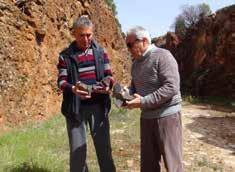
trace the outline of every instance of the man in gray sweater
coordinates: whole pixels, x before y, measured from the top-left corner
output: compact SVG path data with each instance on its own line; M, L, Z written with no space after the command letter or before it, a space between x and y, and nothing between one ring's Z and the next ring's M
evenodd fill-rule
M126 43L129 50L132 56L133 63L131 72L132 80L129 90L131 94L134 94L134 99L130 101L127 101L125 107L130 109L135 108L141 108L141 114L140 125L141 133L141 172L160 172L160 161L162 156L163 158L165 166L168 172L183 172L182 155L182 135L181 112L180 78L179 75L177 62L171 53L167 50L159 48L151 44L151 39L149 33L142 27L138 26L131 29L127 32Z

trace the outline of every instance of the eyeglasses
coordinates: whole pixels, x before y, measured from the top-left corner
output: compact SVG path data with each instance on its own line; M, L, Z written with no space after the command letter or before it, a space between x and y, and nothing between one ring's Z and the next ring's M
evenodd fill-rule
M90 33L85 34L84 32L84 34L80 34L81 37L91 37L92 34Z
M132 48L137 41L142 41L140 39L136 39L132 42L126 43L127 46L130 50Z

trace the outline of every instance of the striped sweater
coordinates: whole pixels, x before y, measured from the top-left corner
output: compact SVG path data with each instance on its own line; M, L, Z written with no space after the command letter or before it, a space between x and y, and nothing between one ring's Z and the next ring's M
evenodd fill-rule
M95 64L95 60L93 54L93 52L91 48L89 48L84 52L83 50L83 52L78 50L75 57L77 61L78 66L79 80L88 85L96 84L97 78L96 79ZM59 70L58 81L58 85L61 90L68 89L72 90L71 89L72 87L71 83L68 82L68 72L66 63L64 58L61 54L59 57L59 62L57 66L58 70ZM109 59L107 54L108 53L104 52L104 77L108 76L112 76L111 68L109 63Z
M180 89L180 80L177 63L175 59L169 51L164 49L158 48L155 46L151 45L145 53L145 55L133 61L131 74L132 76L132 85L131 90L141 95L142 96L141 101L141 111L142 109L141 118L157 118L166 116L171 115L181 110L181 106L180 104L181 100Z

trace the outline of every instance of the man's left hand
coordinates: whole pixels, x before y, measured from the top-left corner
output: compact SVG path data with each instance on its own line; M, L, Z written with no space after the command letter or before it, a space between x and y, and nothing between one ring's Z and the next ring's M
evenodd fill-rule
M136 108L140 108L141 106L141 101L140 101L142 96L141 96L138 94L134 94L135 99L134 97L134 99L130 101L126 101L126 105L123 107L130 109Z

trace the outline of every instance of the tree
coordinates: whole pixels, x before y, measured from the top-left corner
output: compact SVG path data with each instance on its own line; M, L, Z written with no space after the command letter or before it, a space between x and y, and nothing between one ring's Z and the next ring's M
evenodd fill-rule
M187 28L188 28L194 25L202 18L211 14L212 13L208 4L203 3L195 6L191 5L192 6L186 5L185 4L182 8L182 12L175 18L175 21L172 26L175 31L175 33L181 37L184 37L187 30Z
M116 17L117 13L116 6L114 2L112 1L114 0L105 0L107 4L112 10L113 13Z
M107 4L112 10L113 14L115 18L115 20L119 28L121 28L121 25L117 17L117 9L115 4L113 0L105 0Z
M201 16L202 17L207 16L212 14L212 12L208 4L202 3L203 4L199 4L198 9L199 7L199 12Z
M178 15L180 16L177 16L175 20L177 21L174 26L175 32L180 38L184 36L186 32L186 26L184 17L182 15Z

